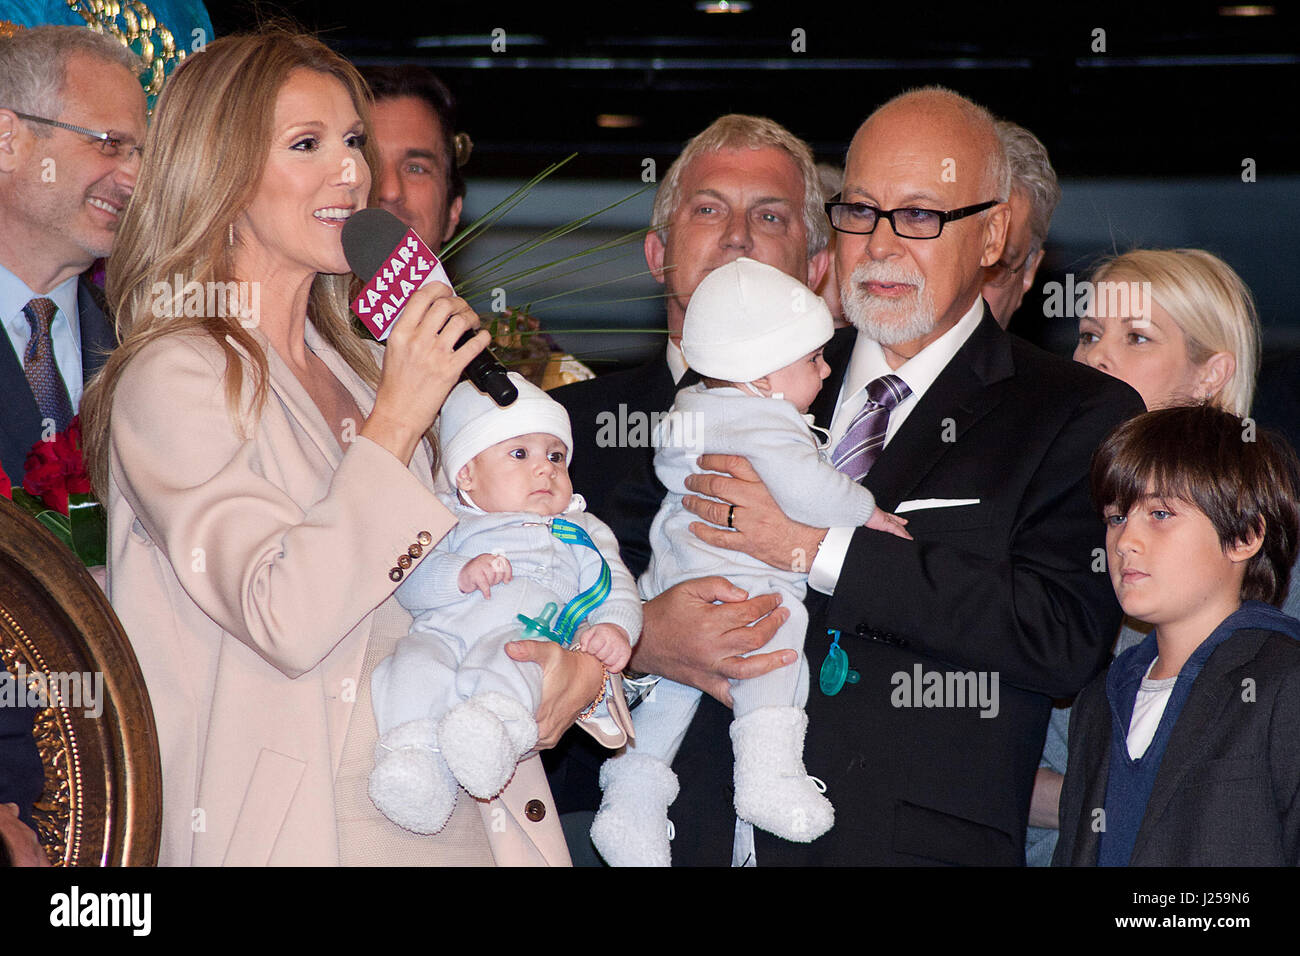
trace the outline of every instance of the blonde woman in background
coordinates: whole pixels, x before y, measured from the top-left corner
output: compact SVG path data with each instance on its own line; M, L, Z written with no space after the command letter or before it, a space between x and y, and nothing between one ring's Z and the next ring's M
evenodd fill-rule
M1140 393L1148 409L1204 402L1239 416L1248 416L1260 361L1260 328L1253 297L1238 275L1224 261L1201 249L1135 250L1104 262L1093 274L1093 306L1079 322L1079 338L1073 358L1127 382ZM1129 307L1114 315L1104 315L1108 282L1126 285Z

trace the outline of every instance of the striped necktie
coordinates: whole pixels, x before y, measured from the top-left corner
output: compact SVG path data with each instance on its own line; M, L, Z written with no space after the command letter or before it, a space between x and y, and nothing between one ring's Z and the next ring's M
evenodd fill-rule
M28 320L31 332L29 342L23 356L24 372L43 419L53 420L56 432L62 432L68 427L74 415L68 392L55 360L51 335L51 323L57 311L57 305L49 298L34 298L22 310Z
M912 392L902 379L889 373L870 382L867 387L867 401L855 417L833 453L832 462L836 469L850 476L856 483L864 478L879 455L885 439L890 411Z

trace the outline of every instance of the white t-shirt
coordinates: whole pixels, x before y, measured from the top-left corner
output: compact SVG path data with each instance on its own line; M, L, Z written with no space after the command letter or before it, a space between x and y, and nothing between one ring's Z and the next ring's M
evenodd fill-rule
M1157 659L1153 661L1142 681L1137 695L1127 737L1127 748L1131 759L1138 760L1144 755L1155 735L1178 676L1155 680L1149 677Z

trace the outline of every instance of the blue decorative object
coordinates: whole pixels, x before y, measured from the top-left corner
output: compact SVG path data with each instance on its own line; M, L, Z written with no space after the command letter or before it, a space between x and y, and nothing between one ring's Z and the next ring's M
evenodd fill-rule
M833 636L833 641L820 670L819 687L826 696L834 696L842 689L845 683L856 684L860 679L859 673L849 668L847 654L839 645L840 631L832 629L826 632Z

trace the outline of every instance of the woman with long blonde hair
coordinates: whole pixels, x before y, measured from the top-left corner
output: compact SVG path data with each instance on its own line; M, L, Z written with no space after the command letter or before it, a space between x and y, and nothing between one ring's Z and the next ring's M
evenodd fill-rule
M465 798L439 837L418 837L387 822L365 797L376 737L369 692L370 673L410 624L391 594L404 575L455 522L433 493L434 451L425 439L448 391L488 337L482 332L458 350L453 344L479 322L465 302L440 285L415 294L383 350L353 332L346 307L349 271L339 238L343 222L367 203L372 155L364 139L370 98L356 69L312 37L276 31L220 39L184 62L164 88L144 149L142 172L110 259L108 290L122 342L84 397L82 411L92 478L109 511L109 595L141 662L158 723L164 784L162 864L259 864L568 862L555 813L535 823L537 801L550 802L539 760L525 761L502 797L479 811ZM546 674L541 736L551 743L600 689L604 671L594 657L526 641L517 658L536 660Z

